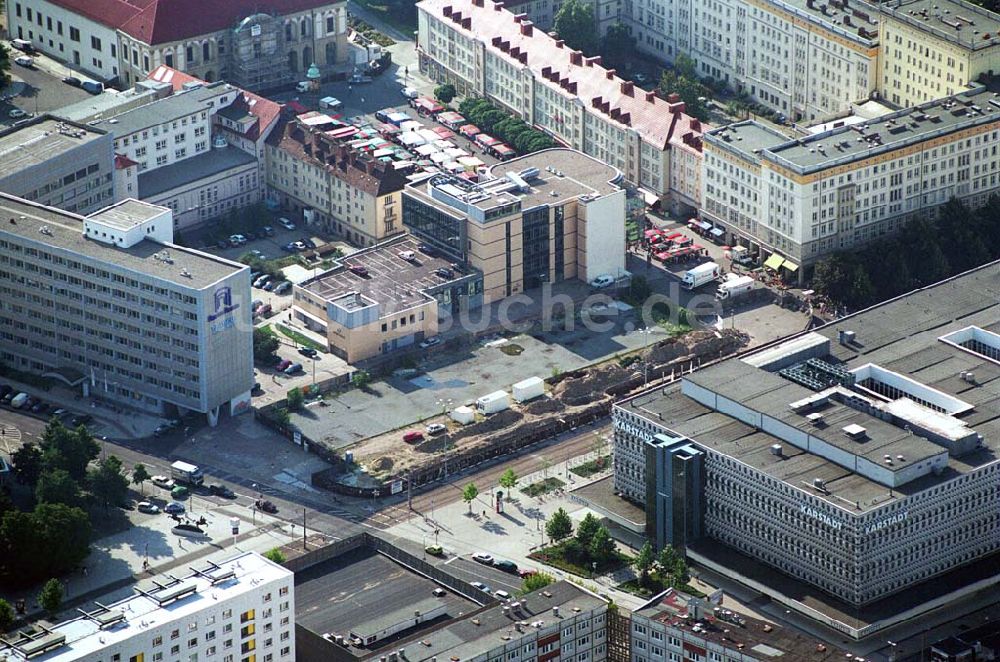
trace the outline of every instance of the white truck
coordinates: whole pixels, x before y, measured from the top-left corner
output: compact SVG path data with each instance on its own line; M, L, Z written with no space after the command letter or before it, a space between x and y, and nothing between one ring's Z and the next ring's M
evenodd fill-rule
M733 274L729 274L729 278L719 285L716 294L716 298L721 301L733 298L749 292L753 289L754 279L748 276L737 276Z
M182 461L177 461L171 464L171 478L177 483L183 483L198 487L204 483L204 476L201 470L198 466Z
M476 409L481 413L485 415L493 414L510 408L510 406L507 392L499 390L492 393L479 397L476 401Z
M691 290L718 279L720 275L720 266L714 262L708 262L699 265L688 270L683 274L681 286L685 289Z
M513 397L517 402L522 403L544 395L545 391L545 383L540 377L534 376L513 384L512 391Z
M753 265L754 261L753 255L751 256L748 248L743 246L735 246L730 249L731 258L733 263L749 266Z

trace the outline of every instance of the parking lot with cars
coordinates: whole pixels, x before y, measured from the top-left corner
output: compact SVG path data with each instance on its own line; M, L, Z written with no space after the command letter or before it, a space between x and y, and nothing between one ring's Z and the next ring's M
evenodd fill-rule
M13 65L10 70L11 82L0 91L0 123L12 124L29 116L49 112L92 96L82 86L85 81L62 64L42 54L36 53L28 54L15 49L8 43ZM75 79L76 83L63 81L71 78Z

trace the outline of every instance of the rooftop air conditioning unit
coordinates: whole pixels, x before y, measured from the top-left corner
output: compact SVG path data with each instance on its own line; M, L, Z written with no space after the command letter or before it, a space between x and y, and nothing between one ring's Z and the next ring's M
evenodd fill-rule
M847 437L856 440L866 437L866 429L862 426L855 424L850 424L843 427L842 430Z
M815 412L807 415L806 417L810 424L817 426L823 423L824 417L822 413Z
M770 453L776 456L780 458L783 454L783 448L781 444L774 444L770 446ZM556 609L558 608L553 608Z

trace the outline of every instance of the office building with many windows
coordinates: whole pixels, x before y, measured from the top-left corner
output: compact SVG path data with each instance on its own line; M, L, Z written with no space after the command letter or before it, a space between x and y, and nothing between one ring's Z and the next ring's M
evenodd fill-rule
M615 406L615 489L626 497L646 505L659 545L674 544L711 567L725 565L716 554L729 554L730 571L752 585L770 572L803 582L800 597L787 603L805 612L803 596L832 595L840 615L826 617L832 626L861 637L927 609L937 607L995 582L1000 539L1000 433L995 426L1000 417L989 384L1000 372L1000 336L997 327L1000 262L992 264L749 353L694 371L669 387L634 397ZM859 613L879 614L871 622L857 623Z
M0 193L0 361L13 368L58 379L78 389L82 395L168 417L191 412L205 413L213 425L227 405L231 415L248 411L253 380L249 269L244 265L172 244L173 232L171 210L130 199L84 217Z
M625 271L625 191L621 186L621 174L617 169L577 151L559 148L538 152L493 166L478 184L450 175L436 175L406 187L403 198L403 222L414 234L454 260L482 272L485 302L493 302L520 292L569 279L592 280L600 276L621 277Z
M971 207L982 206L1000 187L1000 154L997 143L1000 132L1000 108L990 92L979 88L870 119L852 116L804 136L790 137L754 121L737 123L705 133L702 218L727 231L727 243L749 245L763 256L777 255L769 266L795 271L832 253L854 248L895 231L918 216L934 218L938 209L954 197Z
M159 575L141 580L133 587L134 595L108 604L96 604L80 610L81 616L55 624L38 623L31 635L22 631L5 637L0 646L0 654L10 662L43 659L50 662L94 661L165 662L172 660L218 660L222 662L292 662L296 659L293 573L254 552L245 552L221 562L195 562L188 573Z
M696 160L701 155L701 122L685 114L685 105L676 98L667 101L618 77L615 71L601 66L601 57L586 57L533 25L524 14L514 14L491 0L424 0L417 5L419 22L417 51L421 70L437 81L453 83L461 94L484 96L520 118L552 135L561 143L615 167L630 182L654 196L674 201L671 172L672 137L682 141ZM677 202L697 206L691 196L701 192L682 189Z

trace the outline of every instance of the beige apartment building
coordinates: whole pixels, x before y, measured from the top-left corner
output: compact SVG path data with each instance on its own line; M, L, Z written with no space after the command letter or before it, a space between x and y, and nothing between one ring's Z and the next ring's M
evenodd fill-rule
M600 57L588 57L567 47L564 42L535 27L525 14L515 14L490 0L423 0L417 5L419 22L417 48L421 70L437 81L453 83L460 93L483 96L556 138L563 144L618 168L628 181L657 197L672 201L670 148L672 136L690 134L688 145L700 155L701 124L684 113L685 105L677 100L666 101L618 77L615 71L603 68Z
M308 223L345 237L357 246L371 246L403 231L401 212L401 197L410 169L396 168L394 164L376 161L326 134L330 126L321 122L323 116L316 113L282 121L269 138L266 145L267 179L271 196L279 201L281 207L302 216Z
M879 90L882 98L898 106L912 106L959 92L982 75L1000 74L1000 16L963 0L903 0L883 4L879 39L883 49Z
M485 303L495 302L517 293L573 278L590 281L600 276L622 277L625 269L625 190L620 186L621 172L591 157L569 149L549 149L492 166L487 177L477 185L449 175L437 175L409 186L404 190L403 219L408 230L456 263L467 264L482 273Z
M793 273L830 253L853 248L895 231L917 216L933 218L939 208L954 197L973 207L983 206L1000 188L1000 108L994 105L991 92L979 88L858 123L849 118L826 130L804 137L788 137L753 120L709 131L705 136L702 218L725 230L727 243L748 245L763 256L778 256L770 265Z

